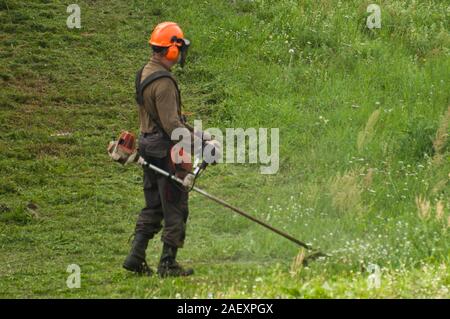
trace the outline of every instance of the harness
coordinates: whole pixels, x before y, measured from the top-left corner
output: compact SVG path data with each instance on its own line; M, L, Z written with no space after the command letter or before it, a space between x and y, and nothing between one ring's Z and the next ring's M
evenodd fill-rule
M157 71L152 73L141 82L144 66L137 72L135 81L136 99L137 104L140 108L144 106L144 100L143 93L146 87L155 81L162 78L169 78L174 84L177 92L178 98L178 102L181 103L181 97L179 88L177 83L170 72L163 70ZM177 171L181 170L186 171L190 171L192 168L192 163L188 162L189 163L174 164L172 157L170 162ZM153 114L149 113L149 115L157 127L168 140L171 141L171 139L165 131L157 118ZM185 156L190 156L181 149L178 155L182 157ZM186 121L182 117L182 122Z
M162 78L169 78L173 82L175 86L177 91L178 99L179 103L181 103L181 96L179 88L177 83L170 72L163 70L157 71L151 74L141 82L142 78L142 74L144 69L144 66L137 72L135 81L136 99L138 106L144 106L144 100L143 93L146 87L155 81ZM158 120L151 114L149 114L158 127L161 128Z

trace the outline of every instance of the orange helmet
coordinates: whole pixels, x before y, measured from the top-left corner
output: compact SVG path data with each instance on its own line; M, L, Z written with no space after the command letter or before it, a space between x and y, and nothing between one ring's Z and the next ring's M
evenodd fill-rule
M182 31L178 24L174 22L162 22L155 27L151 35L149 42L151 45L163 47L170 47L173 43L172 39L174 36L182 39L184 36Z
M149 44L153 46L162 47L167 48L165 56L168 60L174 61L178 61L181 52L180 64L183 65L184 63L188 48L190 44L189 40L185 39L183 32L177 23L173 22L162 22L155 27L153 31L149 40Z

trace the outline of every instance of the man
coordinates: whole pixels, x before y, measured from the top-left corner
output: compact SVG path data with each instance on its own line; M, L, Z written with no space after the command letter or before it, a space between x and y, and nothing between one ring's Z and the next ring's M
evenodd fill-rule
M181 29L175 22L165 22L157 25L153 31L149 40L153 53L150 62L139 71L136 78L136 96L139 107L139 117L141 134L139 140L139 155L148 162L172 173L177 173L177 165L173 164L170 150L174 142L171 138L174 129L185 128L189 130L192 145L205 145L212 142L209 137L194 133L192 128L186 124L181 112L181 101L177 83L170 71L175 64L180 63L183 67L190 42L185 38ZM125 269L137 273L150 275L154 272L148 267L145 259L147 246L150 239L162 229L163 249L157 271L161 277L172 276L188 276L193 274L193 270L184 268L176 262L177 250L183 246L188 215L188 193L183 187L149 169L144 166L144 192L146 207L140 212L135 229L135 234L131 250L123 265Z

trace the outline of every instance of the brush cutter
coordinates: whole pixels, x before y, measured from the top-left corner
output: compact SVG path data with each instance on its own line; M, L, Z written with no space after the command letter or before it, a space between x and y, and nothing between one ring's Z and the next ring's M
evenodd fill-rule
M310 245L295 238L287 233L276 228L264 222L244 211L236 207L217 197L212 195L201 189L195 186L195 181L206 168L208 164L205 160L201 164L195 163L193 172L189 173L182 179L154 165L147 162L141 157L137 156L137 152L133 149L135 144L132 140L134 139L134 134L127 132L122 132L117 142L110 142L108 149L108 153L112 159L124 165L131 162L135 162L152 170L170 179L176 183L184 187L184 191L194 191L219 204L252 221L302 247L312 252L308 256L303 259L303 264L307 264L307 262L321 257L328 257L329 255L314 249Z

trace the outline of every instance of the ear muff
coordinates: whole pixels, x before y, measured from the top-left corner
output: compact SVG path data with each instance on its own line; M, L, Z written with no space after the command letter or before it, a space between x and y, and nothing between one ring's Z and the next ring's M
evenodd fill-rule
M180 50L179 49L177 45L174 44L167 48L167 51L165 55L166 58L171 61L178 61L179 53Z

